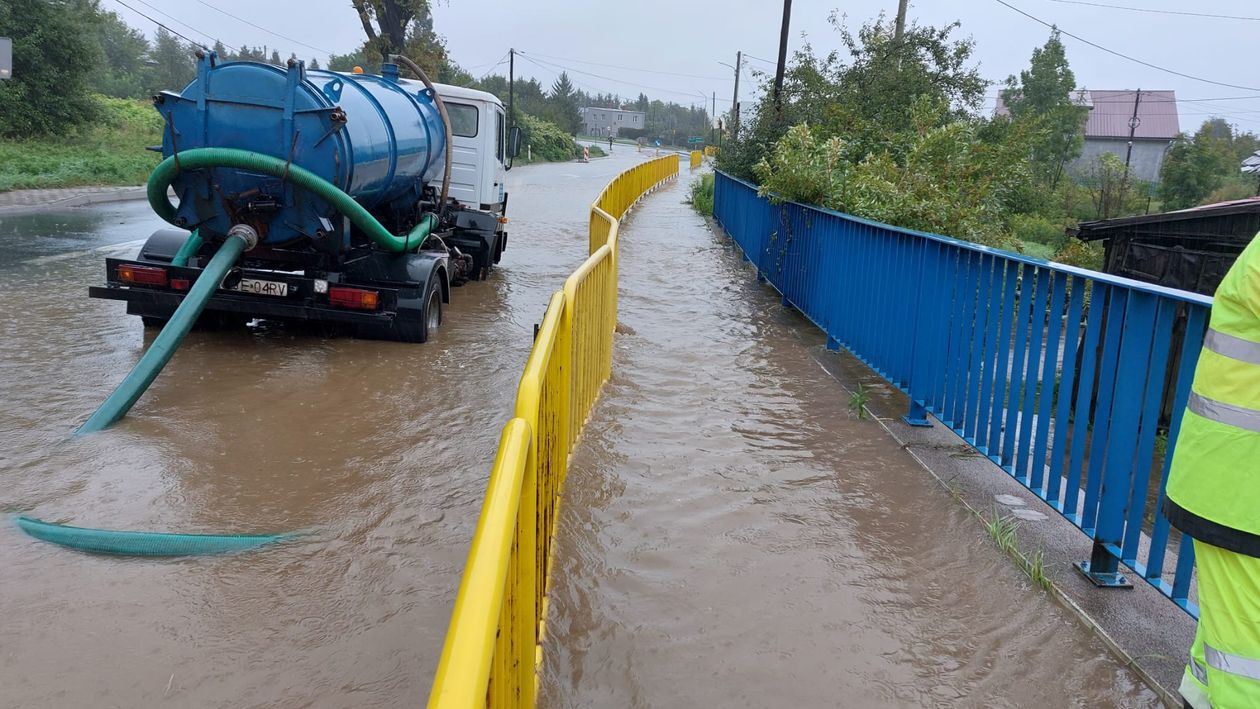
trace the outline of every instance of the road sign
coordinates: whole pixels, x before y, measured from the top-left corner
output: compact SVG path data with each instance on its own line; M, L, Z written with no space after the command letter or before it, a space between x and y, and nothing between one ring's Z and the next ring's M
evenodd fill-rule
M700 144L704 142L703 137L697 136L692 136L688 138L688 144Z
M12 42L10 38L4 37L0 37L0 79L12 79Z

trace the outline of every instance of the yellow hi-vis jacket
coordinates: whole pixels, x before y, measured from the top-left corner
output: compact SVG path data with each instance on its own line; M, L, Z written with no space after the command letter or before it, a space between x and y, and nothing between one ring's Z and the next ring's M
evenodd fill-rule
M1171 463L1164 511L1171 524L1195 539L1240 554L1260 558L1260 236L1242 252L1217 288L1206 334Z

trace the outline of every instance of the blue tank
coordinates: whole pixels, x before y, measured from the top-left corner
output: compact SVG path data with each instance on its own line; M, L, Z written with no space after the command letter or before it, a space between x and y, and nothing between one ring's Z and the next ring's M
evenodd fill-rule
M285 68L254 62L219 63L212 52L200 60L197 78L178 94L163 91L154 102L165 123L162 151L165 157L192 148L234 148L266 154L310 170L349 194L390 228L405 229L407 220L414 219L423 188L441 171L446 146L443 123L432 94L420 83L400 80L395 66L386 63L382 76L305 69L301 62ZM349 247L350 237L339 214L323 200L275 177L228 168L182 172L172 185L180 200L177 217L187 229L199 228L204 237L222 236L235 222L249 223L257 228L263 245L276 246L333 235Z

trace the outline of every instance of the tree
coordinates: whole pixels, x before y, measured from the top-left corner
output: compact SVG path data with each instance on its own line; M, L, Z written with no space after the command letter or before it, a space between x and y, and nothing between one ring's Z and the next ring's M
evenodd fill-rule
M282 62L281 58L277 50L272 50L268 63L269 63L275 66L281 66Z
M1073 98L1076 90L1075 77L1069 66L1059 31L1054 29L1045 45L1033 50L1029 69L1021 72L1019 77L1009 76L1002 94L1003 99L1014 119L1028 122L1036 126L1043 136L1032 144L1034 169L1039 178L1053 189L1057 186L1066 164L1080 155L1083 144L1083 129L1089 110Z
M1199 205L1233 173L1237 172L1241 159L1233 149L1233 131L1222 119L1212 119L1204 122L1194 136L1178 135L1167 153L1161 172L1159 195L1166 209L1181 209Z
M404 54L424 69L435 80L439 80L448 59L444 41L435 32L429 0L351 0L368 39L359 51L377 68L386 56L393 54Z
M318 59L313 57L308 64L308 68L314 70L318 70L321 68Z
M341 55L334 54L330 56L328 67L331 71L350 72L356 65L371 73L379 72L381 62L378 55L369 56L363 47L352 53Z
M60 133L95 119L99 107L92 96L94 71L103 58L100 44L94 39L99 22L94 3L83 0L68 2L56 0L4 0L0 5L0 36L10 37L13 42L13 79L0 81L0 137L16 137Z
M146 96L148 92L146 77L147 71L146 62L149 44L143 33L127 25L113 12L104 12L100 14L96 35L101 48L103 59L97 66L93 76L93 83L100 93L121 98L138 98Z
M818 58L808 44L794 54L784 78L780 105L762 100L748 129L742 130L738 140L728 142L719 155L718 166L746 179L756 179L752 168L767 156L767 150L792 126L808 120L820 139L838 135L853 145L849 153L856 159L890 145L905 146L910 144L897 138L900 134L917 129L925 117L914 112L926 105L937 111L930 125L943 126L972 115L980 107L987 84L970 61L975 44L969 39L954 39L957 22L938 28L914 23L906 28L899 41L895 39L895 27L883 15L854 32L844 25L840 16L833 13L831 21L841 37L843 49ZM769 85L769 77L761 73L763 84Z
M166 90L178 92L185 88L196 76L195 62L192 47L186 45L174 35L164 28L158 28L149 57L153 63L150 67L150 87L157 91Z
M562 72L552 85L549 100L549 117L565 131L572 134L578 132L581 122L576 91L566 72Z
M1133 191L1131 181L1126 179L1127 172L1123 160L1113 153L1103 153L1085 175L1085 183L1090 192L1091 200L1094 206L1096 219L1105 219L1120 216L1124 209L1125 198Z

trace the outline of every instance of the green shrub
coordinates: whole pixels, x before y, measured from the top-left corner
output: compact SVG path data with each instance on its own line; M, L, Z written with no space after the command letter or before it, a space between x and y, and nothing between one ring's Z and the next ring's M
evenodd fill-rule
M534 161L565 161L570 160L580 153L580 149L572 137L555 124L520 112L517 117L518 123L522 130L522 142L530 148L522 151L522 156L531 155Z
M702 175L690 184L690 202L695 210L703 215L712 216L714 204L714 173L707 173Z
M1052 260L1061 263L1097 271L1101 271L1104 263L1104 249L1101 242L1085 242L1075 238L1069 238L1061 249L1054 255Z
M1011 236L1016 240L1026 245L1035 244L1045 247L1052 253L1057 252L1067 243L1067 236L1063 225L1049 219L1035 215L1021 214L1015 214L1010 217L1010 228ZM1039 254L1043 250L1035 249Z

